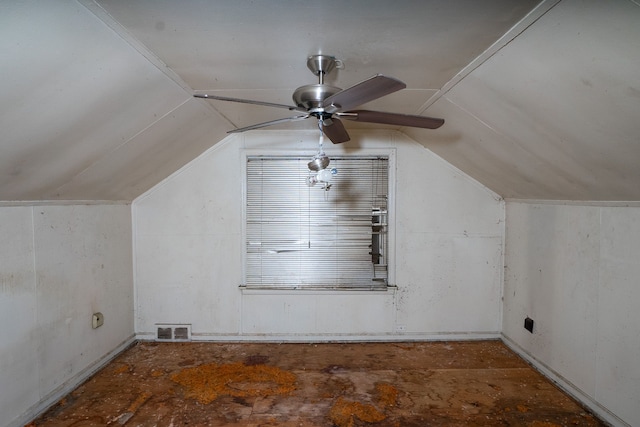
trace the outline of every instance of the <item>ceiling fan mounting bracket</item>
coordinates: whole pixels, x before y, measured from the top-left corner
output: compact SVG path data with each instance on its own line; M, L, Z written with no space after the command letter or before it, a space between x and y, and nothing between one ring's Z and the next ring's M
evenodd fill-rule
M319 55L312 55L308 57L307 62L307 66L311 71L314 75L318 76L322 80L324 75L329 73L335 68L341 68L343 63L335 58L335 57L327 55ZM318 83L322 84L323 80Z

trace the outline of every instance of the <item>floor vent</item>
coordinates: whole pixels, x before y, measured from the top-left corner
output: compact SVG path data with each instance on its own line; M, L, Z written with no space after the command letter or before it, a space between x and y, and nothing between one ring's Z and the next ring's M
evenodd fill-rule
M191 324L181 324L177 325L165 324L156 324L157 329L156 340L159 341L168 341L172 342L179 341L191 341Z

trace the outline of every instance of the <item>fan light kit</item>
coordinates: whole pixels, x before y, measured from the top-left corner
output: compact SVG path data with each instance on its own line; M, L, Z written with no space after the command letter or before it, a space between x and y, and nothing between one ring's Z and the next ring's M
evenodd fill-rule
M292 93L295 106L259 101L195 93L194 97L274 107L304 113L296 116L274 120L232 130L228 133L236 133L282 123L306 119L312 116L319 120L321 131L334 143L342 143L350 140L349 134L342 123L342 119L355 121L431 129L436 129L443 125L443 119L420 116L365 110L351 110L361 105L405 88L406 84L397 79L378 74L344 90L324 83L324 77L335 68L341 68L342 62L332 56L324 55L313 55L307 58L307 66L318 79L318 83L299 87ZM319 158L316 166L320 171L327 167L321 167L324 161Z
M323 119L319 119L318 125L320 130L319 143L319 148L317 153L308 164L309 172L318 172L314 175L310 173L309 177L307 179L307 185L312 186L319 182L322 183L322 189L328 191L331 187L331 180L333 175L337 174L337 168L327 169L327 168L330 163L330 158L323 152L323 142L324 138L323 129Z
M331 180L333 176L338 173L336 167L331 169L324 169L320 171L314 175L310 175L307 179L307 185L312 186L320 182L322 190L329 191L331 187Z

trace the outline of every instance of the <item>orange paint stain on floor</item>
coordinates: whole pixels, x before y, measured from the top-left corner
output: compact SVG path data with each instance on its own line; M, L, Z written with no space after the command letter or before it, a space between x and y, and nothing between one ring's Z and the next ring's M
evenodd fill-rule
M386 417L384 413L371 404L366 404L356 401L351 401L339 396L336 402L331 408L329 416L334 425L338 427L354 427L356 422L373 423L377 423L384 420Z
M250 397L288 394L295 390L296 375L273 366L257 364L248 366L242 363L223 364L225 365L209 364L184 369L172 375L171 379L185 388L185 396L194 398L205 405L223 395L238 397Z

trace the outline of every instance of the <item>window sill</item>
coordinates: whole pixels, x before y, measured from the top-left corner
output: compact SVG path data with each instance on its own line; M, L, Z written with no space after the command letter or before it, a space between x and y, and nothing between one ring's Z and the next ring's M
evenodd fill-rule
M297 288L269 287L270 286L248 288L244 286L240 286L239 288L243 295L329 295L351 295L374 294L385 295L394 294L398 288L394 286L388 286L384 288L315 288L311 289Z

